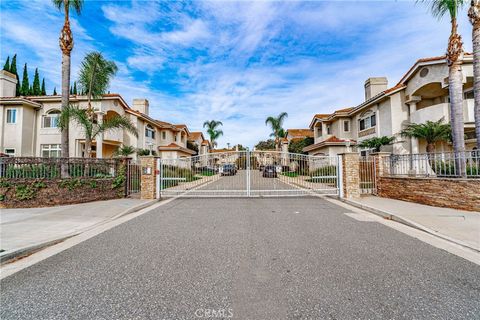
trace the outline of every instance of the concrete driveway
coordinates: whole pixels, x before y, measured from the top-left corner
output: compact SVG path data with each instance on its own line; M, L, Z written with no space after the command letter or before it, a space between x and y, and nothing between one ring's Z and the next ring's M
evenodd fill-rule
M232 199L186 199L176 200L114 228L2 280L0 319L203 319L208 318L263 319L477 319L480 312L480 266L401 233L365 216L357 216L325 200L317 198L262 198Z

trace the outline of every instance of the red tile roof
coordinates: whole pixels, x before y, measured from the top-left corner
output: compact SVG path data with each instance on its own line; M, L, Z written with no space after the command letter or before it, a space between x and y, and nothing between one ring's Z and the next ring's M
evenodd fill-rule
M337 136L332 136L318 143L310 145L304 148L303 151L305 152L317 149L318 148L329 145L346 145L347 141L348 143L349 141L351 145L357 144L355 140L342 139L335 137Z
M310 129L287 129L287 137L294 138L298 138L313 137L313 131Z

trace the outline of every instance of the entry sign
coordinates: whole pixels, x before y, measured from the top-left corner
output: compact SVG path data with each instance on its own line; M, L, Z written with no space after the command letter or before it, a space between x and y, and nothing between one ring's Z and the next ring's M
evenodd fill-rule
M152 168L150 167L143 167L143 171L142 174L145 175L151 175L152 171Z
M277 173L281 173L282 171L282 166L278 165L276 167L276 171Z

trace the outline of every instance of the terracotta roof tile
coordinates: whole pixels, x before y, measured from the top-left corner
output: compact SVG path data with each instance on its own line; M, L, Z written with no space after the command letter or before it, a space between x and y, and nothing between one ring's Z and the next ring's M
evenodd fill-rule
M287 129L287 134L293 138L300 137L313 137L313 131L309 129Z

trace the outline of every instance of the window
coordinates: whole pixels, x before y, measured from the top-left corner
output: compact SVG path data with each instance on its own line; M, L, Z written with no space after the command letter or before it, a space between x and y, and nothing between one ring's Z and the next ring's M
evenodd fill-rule
M45 145L41 145L41 156L50 158L53 157L60 157L61 153L61 151L60 144L47 144Z
M12 157L15 156L15 149L11 148L7 148L9 149L5 149L5 154L7 154L7 155Z
M361 118L359 121L359 127L360 131L368 129L376 126L376 115L374 114L370 114L365 117Z
M43 128L57 128L58 126L58 120L60 115L60 111L56 110L55 110L48 112L43 118Z
M7 109L7 118L6 120L8 124L14 124L16 123L16 119L17 111L16 109Z
M464 92L464 99L474 99L474 91L472 90L470 91Z
M327 134L330 135L331 133L331 126L329 125L327 125Z
M174 140L176 143L177 141L177 135L175 133Z
M145 129L145 136L152 139L155 139L155 132L154 128L149 125L147 125Z
M166 138L166 132L164 131L162 131L162 139L165 140Z
M343 126L344 132L349 132L350 130L350 121L348 120L344 120L343 122Z

